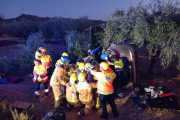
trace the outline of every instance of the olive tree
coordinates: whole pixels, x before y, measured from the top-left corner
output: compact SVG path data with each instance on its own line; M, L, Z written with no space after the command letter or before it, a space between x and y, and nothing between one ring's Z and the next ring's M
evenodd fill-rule
M73 30L69 32L66 37L66 41L68 45L68 48L67 49L70 57L73 62L76 62L73 60L77 60L77 58L81 58L86 57L88 48L88 44L87 39L85 35L86 34L80 33L79 33L76 31Z
M179 59L177 67L180 71L180 15L180 6L179 2L172 0L167 1L163 0L153 0L147 5L143 5L141 1L136 7L130 6L128 10L126 11L117 9L110 17L107 21L104 30L103 36L101 40L102 45L106 48L112 43L120 43L125 41L126 40L134 40L135 44L140 47L145 45L149 52L151 56L155 56L159 53L159 58L161 59L161 63L164 68L167 68L170 62L172 62L176 57Z

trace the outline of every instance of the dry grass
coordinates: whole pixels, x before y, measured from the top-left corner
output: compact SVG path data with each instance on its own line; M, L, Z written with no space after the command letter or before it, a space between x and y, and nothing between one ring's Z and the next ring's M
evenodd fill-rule
M16 120L40 120L44 119L40 117L36 117L38 116L37 113L36 109L35 109L34 105L30 106L32 107L27 110L24 110L24 111L20 113L15 109L16 110L11 110L9 106L10 106L9 103L3 100L1 100L0 103L0 120L13 120L11 119Z

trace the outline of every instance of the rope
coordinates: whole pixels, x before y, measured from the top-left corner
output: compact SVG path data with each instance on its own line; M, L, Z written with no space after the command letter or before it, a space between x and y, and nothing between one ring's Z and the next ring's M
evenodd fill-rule
M138 55L138 57L145 58L149 58L151 57L145 56ZM157 57L153 57L150 59L157 59Z

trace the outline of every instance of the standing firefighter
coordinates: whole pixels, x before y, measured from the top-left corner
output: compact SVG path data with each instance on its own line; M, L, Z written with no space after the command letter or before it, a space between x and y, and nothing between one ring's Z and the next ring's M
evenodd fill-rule
M113 115L116 117L118 117L118 112L114 101L113 86L112 84L114 79L116 78L116 74L112 71L109 70L109 66L106 62L102 62L100 65L100 71L102 72L96 72L91 69L90 70L92 75L93 75L98 78L98 82L97 89L99 90L97 90L99 94L100 104L100 105L103 110L103 114L99 117L106 119L108 119L108 115L106 106L106 102L108 101L112 109Z
M50 83L50 84L52 87L55 99L55 108L59 108L60 107L60 103L63 102L63 96L61 92L61 89L62 85L65 85L69 82L63 77L65 77L66 71L65 65L58 65L55 69L51 78Z
M37 60L34 60L35 67L34 68L34 72L33 70L34 77L33 82L35 82L35 99L38 99L40 92L39 94L40 86L41 82L43 82L45 95L47 96L48 94L49 89L48 91L48 85L47 84L48 78L46 74L47 74L47 70L45 68L41 63L41 61L36 59Z
M42 55L38 57L41 61L43 66L47 69L48 73L47 74L50 79L52 73L50 67L52 63L52 60L49 54L48 56L47 53L46 49L42 49L41 52L42 50Z
M86 80L87 74L83 72L79 74L78 77L79 82L76 86L79 93L79 98L82 104L85 104L85 108L80 110L78 113L78 115L80 118L85 115L89 114L92 108L92 96L93 98L92 91L92 85L88 83L87 82Z
M124 76L123 69L123 62L117 55L113 55L112 54L111 59L113 62L113 63L109 61L108 60L107 56L106 59L109 65L114 65L115 69L116 77L114 80L113 85L115 90L115 94L117 94L119 98L120 98L124 97L123 88L123 80Z
M57 66L57 65L66 63L66 65L69 65L70 59L68 53L64 52L63 53L60 59L56 62L55 66Z
M68 102L67 105L68 109L71 110L73 106L77 105L79 102L78 92L76 86L76 84L78 80L78 76L74 74L72 76L71 74L69 85L67 85L66 90L66 98Z

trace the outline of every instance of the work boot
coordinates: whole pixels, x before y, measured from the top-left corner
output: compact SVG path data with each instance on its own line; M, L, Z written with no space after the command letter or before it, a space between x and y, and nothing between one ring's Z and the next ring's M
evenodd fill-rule
M84 110L80 110L78 113L78 117L80 118L85 115L85 111Z
M37 100L39 97L39 95L35 95L34 100Z
M47 97L48 96L48 92L45 92L45 96Z
M102 115L100 115L100 118L104 119L108 119L108 116Z
M69 103L67 103L67 107L68 111L71 111L73 107L74 106Z

